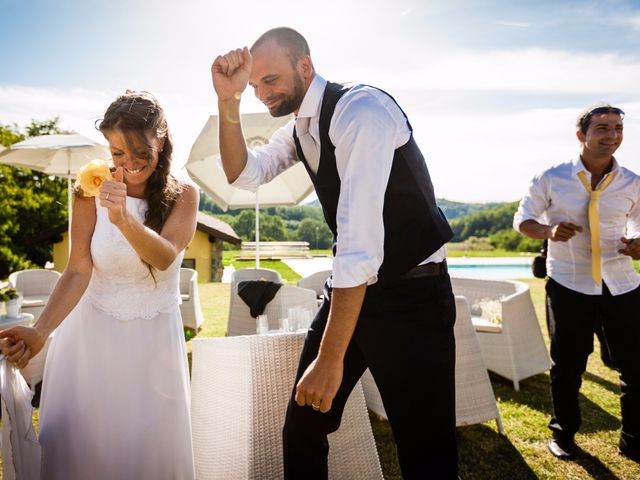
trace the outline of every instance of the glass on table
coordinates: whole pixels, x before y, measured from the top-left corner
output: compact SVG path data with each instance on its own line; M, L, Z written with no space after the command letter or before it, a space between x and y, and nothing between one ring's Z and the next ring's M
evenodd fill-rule
M279 330L282 332L288 332L292 331L290 328L290 322L288 318L281 318L279 321Z
M264 334L268 333L269 329L269 327L267 315L258 315L256 318L256 333L259 334Z
M310 310L300 307L293 307L288 309L288 315L291 331L307 330L309 327L312 319L312 315Z

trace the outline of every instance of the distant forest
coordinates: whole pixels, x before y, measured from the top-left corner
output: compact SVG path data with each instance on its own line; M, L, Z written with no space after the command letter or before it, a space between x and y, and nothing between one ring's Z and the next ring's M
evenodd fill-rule
M541 242L526 238L514 231L511 225L518 202L504 203L469 203L455 202L444 199L437 199L438 205L450 222L455 235L452 241L461 242L484 237L493 248L502 248L513 251L536 251L540 249ZM332 235L325 223L318 199L306 204L290 207L273 207L260 210L260 237L262 241L300 240L309 242L311 248L318 249L331 248ZM243 240L253 240L255 236L255 213L253 209L244 209L224 211L220 208L205 194L201 192L200 210L210 213L230 224Z

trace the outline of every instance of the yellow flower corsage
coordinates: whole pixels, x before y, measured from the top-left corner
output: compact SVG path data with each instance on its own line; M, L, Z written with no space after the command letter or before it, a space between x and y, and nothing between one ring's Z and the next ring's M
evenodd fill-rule
M96 197L99 195L101 186L104 181L114 179L107 163L101 160L94 160L83 166L78 172L76 184L80 186L85 197Z

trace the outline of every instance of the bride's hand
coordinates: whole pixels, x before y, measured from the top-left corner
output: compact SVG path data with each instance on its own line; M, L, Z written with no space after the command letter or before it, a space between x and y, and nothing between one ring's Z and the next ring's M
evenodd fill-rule
M43 347L46 341L46 336L36 329L31 327L19 326L0 331L0 348L7 358L9 362L13 364L18 368L24 368L30 359L38 353Z
M128 213L126 209L126 203L127 187L123 180L123 167L118 167L114 174L114 180L108 180L103 182L100 189L100 205L108 209L108 214L110 222L117 226L127 222Z

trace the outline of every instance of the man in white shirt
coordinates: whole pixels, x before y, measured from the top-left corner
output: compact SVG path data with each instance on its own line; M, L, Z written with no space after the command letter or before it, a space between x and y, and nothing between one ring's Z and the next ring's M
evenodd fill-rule
M327 434L338 429L344 405L354 385L368 366L377 382L395 437L404 478L457 478L457 451L455 435L455 342L453 334L455 304L446 268L444 244L453 234L437 205L426 164L413 138L411 127L402 110L390 96L375 88L361 85L345 86L328 82L315 73L306 40L296 31L285 27L267 31L252 46L217 57L212 66L213 84L218 97L221 158L227 178L236 186L253 190L298 161L302 161L312 179L326 219L335 239L333 274L325 286L325 300L308 333L283 431L285 479L327 479ZM273 116L295 114L295 119L274 134L268 144L248 152L242 133L239 110L240 96L248 83Z
M514 217L514 228L532 238L549 240L547 260L547 319L551 341L551 389L555 413L549 424L553 436L548 448L555 457L571 459L578 452L573 438L581 423L578 394L589 354L593 351L593 333L601 328L613 360L620 368L622 425L619 448L622 454L636 461L640 459L640 323L640 277L633 268L632 259L640 257L640 180L638 176L618 164L613 155L623 140L623 111L607 104L597 104L583 111L577 119L577 137L580 143L580 154L575 160L552 167L534 178Z

